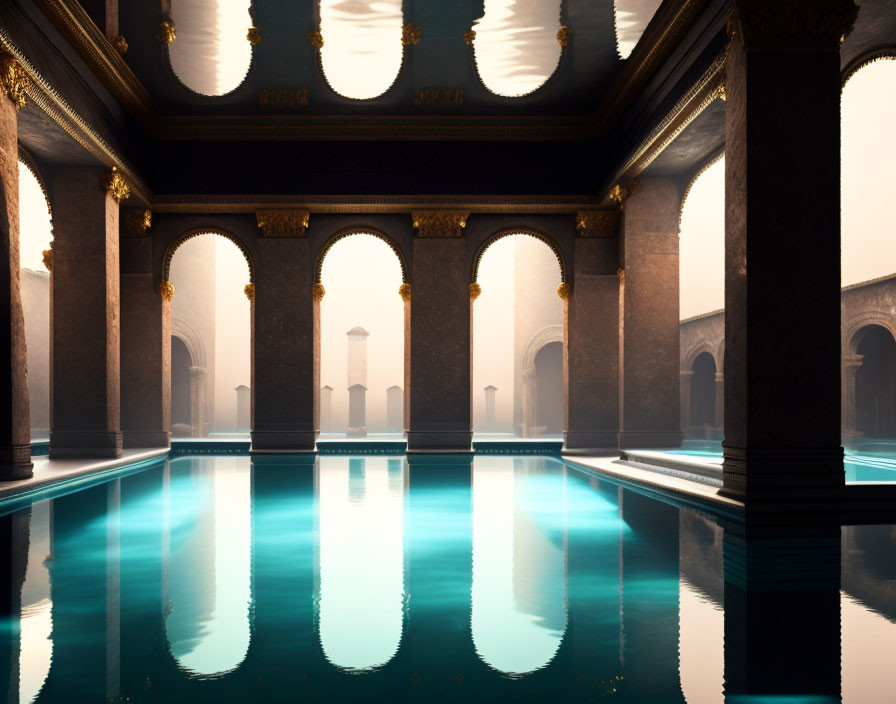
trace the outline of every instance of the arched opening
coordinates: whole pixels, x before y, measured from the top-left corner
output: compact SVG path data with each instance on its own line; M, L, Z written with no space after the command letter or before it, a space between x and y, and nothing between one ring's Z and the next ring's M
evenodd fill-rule
M246 252L233 237L225 233L195 231L186 234L168 249L163 268L163 277L174 286L174 295L171 303L172 355L172 431L174 435L198 437L246 433L239 428L237 387L251 383L251 304L247 297L253 292L246 284L254 280L254 275Z
M692 372L690 394L690 434L694 436L702 435L705 439L712 429L716 427L716 366L715 361L709 352L701 352L695 359L691 368Z
M620 59L627 59L637 44L660 4L662 0L614 0L615 23L617 50Z
M500 96L519 97L531 93L544 85L557 69L565 41L561 33L561 0L484 0L484 15L473 24L474 37L472 42L476 68L484 86L490 91Z
M19 160L19 227L20 286L25 330L29 390L31 441L48 440L50 431L50 272L47 265L52 266L51 251L53 233L49 204L42 184L29 164Z
M498 233L483 245L474 262L473 281L479 288L474 307L473 328L473 433L533 438L562 433L564 412L563 357L564 302L558 295L558 288L565 280L562 258L557 247L544 236L522 232Z
M361 230L337 234L321 250L317 269L322 298L320 302L320 380L321 386L319 416L322 436L362 437L395 433L392 426L396 417L405 418L407 391L405 368L406 303L403 299L404 264L395 244L384 235Z
M872 325L859 332L860 340L856 348L857 354L861 356L861 364L856 373L856 429L864 438L896 438L896 341L891 333L883 327Z
M246 34L253 23L249 14L250 0L171 0L171 16L176 29L176 39L167 45L172 69L180 81L193 92L208 96L220 96L233 91L243 83L250 67L252 56L252 46Z
M335 92L347 98L362 100L374 98L386 92L396 79L401 68L403 57L403 20L401 0L381 0L369 3L345 2L341 0L319 0L320 32L323 42L320 51L321 66L325 79Z

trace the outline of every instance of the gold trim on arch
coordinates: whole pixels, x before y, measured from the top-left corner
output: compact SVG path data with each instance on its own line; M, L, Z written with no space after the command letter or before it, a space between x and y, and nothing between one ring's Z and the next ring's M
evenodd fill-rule
M723 146L699 168L690 179L682 194L679 210L679 216L678 221L680 229L683 214L684 206L687 199L693 187L698 179L710 168L724 158L725 150Z
M187 241L196 237L208 234L222 237L231 241L239 248L249 268L250 285L255 283L255 265L252 256L242 241L234 234L224 229L213 227L197 227L184 231L167 246L163 259L162 274L163 283L169 280L171 263L174 255L179 247Z
M841 73L841 92L851 78L864 68L873 63L884 60L896 60L896 46L873 50L862 54L852 61Z
M331 236L320 249L316 259L314 285L321 285L323 263L331 248L339 241L351 236L364 234L371 235L385 242L395 254L398 259L401 271L402 284L409 284L407 265L403 254L397 242L388 235L380 230L372 227L357 226L343 230Z
M497 241L506 237L516 235L523 235L535 238L548 246L555 256L560 269L561 283L567 283L567 272L563 254L558 244L548 235L540 231L528 228L508 228L492 234L479 247L474 258L472 271L471 282L477 283L480 264L486 250Z

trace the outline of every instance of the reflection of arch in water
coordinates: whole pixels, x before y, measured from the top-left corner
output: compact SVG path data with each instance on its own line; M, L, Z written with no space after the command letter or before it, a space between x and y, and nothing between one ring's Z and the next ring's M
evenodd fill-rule
M318 465L319 545L319 635L324 657L335 666L351 672L367 672L380 668L391 660L399 648L403 631L404 605L404 484L395 473L401 469L385 458L352 459L331 457L321 457Z
M22 591L21 605L18 704L29 704L37 698L49 674L53 653L52 631L53 627L50 576L46 561L50 558L51 546L51 501L45 500L32 505L30 512L30 523L27 568Z
M544 366L535 364L540 354L550 346L560 344L562 353L564 334L563 325L550 325L535 333L524 346L520 362L522 382L522 432L524 437L536 437L546 432L562 432L563 418L562 402L563 394L562 357L560 367L559 388L556 384L556 379L548 379L544 373ZM559 426L555 429L543 418L539 418L540 398L547 390L554 396L559 392L560 401L559 424L556 418L551 420Z
M881 326L872 324L858 330L853 339L853 344L861 362L855 374L855 406L856 430L866 437L881 438L889 438L896 437L896 342L890 330Z
M250 474L238 459L218 457L175 461L171 464L170 479L165 491L168 517L165 536L168 547L165 630L168 647L178 666L190 675L201 678L231 672L241 665L248 651L250 636L249 612L250 588Z
M473 480L473 574L471 628L474 647L481 660L494 669L511 676L522 676L545 667L553 660L565 635L567 624L567 586L565 541L551 525L551 517L562 511L565 500L565 483L549 482L519 462L510 465L506 458L481 457L475 462Z

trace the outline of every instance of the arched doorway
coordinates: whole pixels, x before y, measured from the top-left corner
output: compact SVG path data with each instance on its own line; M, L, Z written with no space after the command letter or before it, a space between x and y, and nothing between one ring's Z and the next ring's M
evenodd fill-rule
M536 383L536 422L541 435L560 436L563 431L563 348L562 341L556 341L547 344L539 350L535 357Z
M716 427L716 364L710 352L702 352L695 358L691 368L692 372L690 394L690 417L689 424L692 435L708 434L710 430Z
M178 336L171 336L171 415L172 437L194 437L193 412L191 398L191 379L190 370L193 365L189 350L184 342Z
M872 325L860 331L856 351L861 357L861 364L856 373L856 430L865 437L876 438L896 438L896 341L890 331L880 326Z

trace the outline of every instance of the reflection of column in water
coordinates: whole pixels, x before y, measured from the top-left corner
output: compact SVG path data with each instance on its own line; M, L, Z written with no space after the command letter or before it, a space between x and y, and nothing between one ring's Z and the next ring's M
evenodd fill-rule
M390 491L399 491L403 492L404 486L404 482L403 461L400 459L387 459L388 471L388 479Z
M107 484L108 508L106 518L106 689L106 701L117 701L120 693L121 655L120 649L121 603L120 579L121 561L121 480L117 479Z
M365 459L349 459L349 485L348 489L349 499L356 502L363 500L365 493Z
M47 562L50 558L50 532L52 501L44 500L31 506L27 550L27 567L21 593L21 612L19 649L18 700L21 704L30 703L37 697L50 671L53 652L52 627L52 601L50 597L50 584Z

